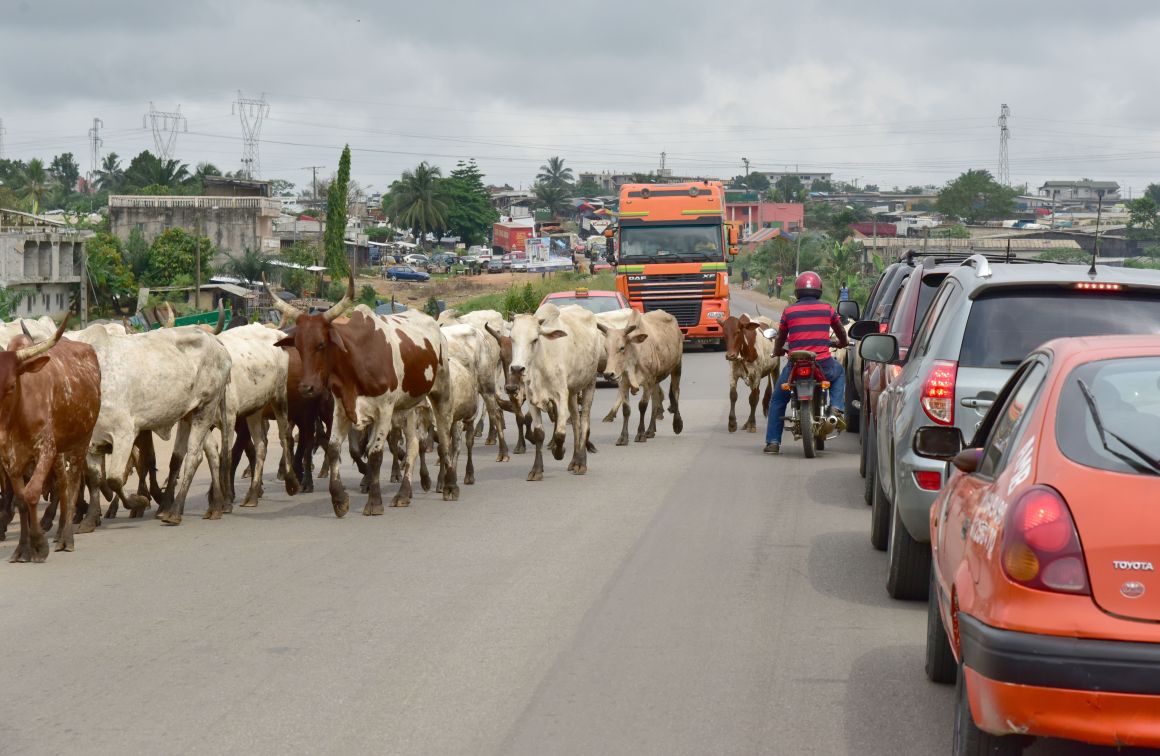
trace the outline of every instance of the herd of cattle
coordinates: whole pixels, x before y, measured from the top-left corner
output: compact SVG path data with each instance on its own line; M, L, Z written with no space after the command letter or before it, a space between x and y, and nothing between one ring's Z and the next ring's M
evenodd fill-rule
M348 513L349 498L340 474L340 454L344 442L362 477L366 516L384 513L378 474L386 451L392 460L391 481L400 483L391 506L407 506L412 496L412 472L417 463L424 491L431 486L424 453L434 448L439 461L435 489L446 500L458 500L457 461L466 447L465 485L474 483L473 443L489 419L488 445L498 444L497 462L510 459L504 432L508 415L515 419L518 455L535 446L529 482L543 479L545 443L556 460L563 460L569 424L574 444L568 470L576 475L587 472L591 413L597 380L602 376L616 381L619 391L605 422L624 416L617 445L628 444L631 395L640 394L636 442L653 436L664 412L662 382L666 380L674 433L683 430L679 401L684 339L675 319L664 311L621 310L595 315L582 307L546 305L507 321L496 311L443 312L438 320L414 310L382 317L363 305L352 307L353 279L345 297L324 313L303 313L273 296L283 320L278 326L230 322L219 312L218 326L172 326L137 334L120 324L102 323L74 332L43 319L0 324L0 441L0 541L18 510L21 536L10 562L43 561L48 555L47 533L56 519L56 550L73 551L75 526L84 534L100 526L102 499L110 503L103 517L114 518L121 507L138 518L155 502L163 524L180 525L186 497L203 456L210 471L207 520L233 511L235 473L243 454L249 458L249 487L240 506L255 507L261 498L269 421L275 422L282 451L279 473L288 495L313 491L313 455L321 446L333 509L338 518ZM778 368L771 342L758 333L772 322L743 316L725 321L731 376L729 430L734 431L738 379L750 387L750 413L745 429L753 432L760 385L767 380L764 408ZM159 484L153 435L173 441L168 477ZM125 493L131 472L138 478L136 493ZM49 502L38 519L41 498Z

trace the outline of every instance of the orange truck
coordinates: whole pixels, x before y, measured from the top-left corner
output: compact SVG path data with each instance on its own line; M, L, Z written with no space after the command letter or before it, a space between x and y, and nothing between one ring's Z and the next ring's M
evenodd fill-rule
M729 317L729 283L726 256L737 254L738 228L724 221L725 200L723 184L714 180L665 184L625 184L620 188L618 222L614 232L617 237L617 289L637 311L665 310L675 317L688 342L724 346L723 321Z

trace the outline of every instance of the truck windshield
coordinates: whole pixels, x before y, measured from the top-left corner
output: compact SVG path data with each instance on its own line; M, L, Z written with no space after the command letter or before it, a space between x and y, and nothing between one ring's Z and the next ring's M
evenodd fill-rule
M721 225L678 225L658 226L636 226L622 227L620 243L620 262L625 263L666 262L723 262L721 247Z

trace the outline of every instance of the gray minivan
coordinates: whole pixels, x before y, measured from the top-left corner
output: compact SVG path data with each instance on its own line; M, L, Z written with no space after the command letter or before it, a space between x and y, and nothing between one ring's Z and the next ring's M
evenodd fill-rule
M1110 334L1160 334L1160 271L1053 263L991 263L979 254L970 258L945 278L916 334L899 375L880 396L874 409L878 484L873 494L875 509L889 507L887 591L898 599L924 599L927 594L930 564L929 510L946 476L946 463L917 455L912 447L915 430L924 426L954 426L968 442L1010 374L1037 346L1056 337ZM866 335L859 347L863 359L898 364L898 343L890 333Z

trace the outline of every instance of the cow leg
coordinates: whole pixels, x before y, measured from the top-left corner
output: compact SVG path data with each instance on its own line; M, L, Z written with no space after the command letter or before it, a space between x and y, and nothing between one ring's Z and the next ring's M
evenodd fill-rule
M621 432L616 442L616 446L624 446L628 444L628 433L629 421L631 414L631 409L630 402L626 401L621 404L622 422L622 427Z
M227 468L231 460L227 457L223 458L221 454L221 445L223 441L211 431L206 434L203 443L204 454L210 474L210 482L207 509L202 519L220 519L223 514L232 512L232 505L226 501L223 493L224 489L222 466ZM256 477L260 486L261 480L260 472Z
M256 507L264 492L262 480L268 445L267 437L268 425L259 411L245 418L245 423L253 443L255 454L254 465L249 488L245 497L241 504L242 507Z
M329 472L329 490L333 509L336 516L340 518L345 516L349 510L349 498L341 479L340 470L340 457L342 445L347 436L351 425L341 404L336 402L334 408L330 435L326 451L326 461Z
M466 458L465 474L463 479L464 485L473 485L475 481L473 458L474 437L465 433ZM465 430L470 428L471 419L464 420L465 426Z
M298 441L295 451L295 473L301 477L301 493L312 493L314 489L313 482L313 453L315 438L315 425L312 419L309 423L298 424Z
M678 435L683 431L683 420L680 413L679 402L682 366L679 362L670 375L669 393L670 410L673 414L673 432Z
M581 460L581 455L584 451L586 439L581 429L581 418L580 397L583 391L578 392L570 392L569 399L569 411L572 428L574 445L573 455L568 466L568 471L574 473L578 470Z
M74 552L74 519L70 510L75 503L80 491L84 466L85 454L83 448L80 452L74 451L67 455L63 455L58 459L56 474L58 498L61 516L57 531L57 551Z
M251 475L255 457L255 451L248 425L243 418L238 418L235 425L235 440L231 450L231 459L230 474L231 480L236 476L237 468L244 453L248 461L248 468L242 474L243 479Z
M578 400L579 412L578 437L580 441L577 445L577 466L573 472L579 476L587 473L587 457L591 444L589 440L591 429L591 410L595 395L595 379L591 384L582 390Z
M641 391L641 398L638 404L639 419L637 432L634 441L640 443L646 442L647 439L645 425L645 418L652 395L650 390L645 389Z
M653 438L656 434L656 427L658 420L663 420L663 408L664 396L659 384L654 384L651 389L652 397L652 413L646 435L647 438Z
M506 440L504 429L504 419L494 392L485 394L484 399L485 410L489 420L489 426L492 430L489 434L489 439L493 430L498 445L496 462L502 462L510 460L510 455Z
M730 402L728 420L728 431L731 433L737 431L737 421L735 411L735 405L738 397L737 386L737 376L731 375L729 396Z
M401 435L402 461L402 468L400 478L400 486L392 500L391 507L409 507L413 492L412 487L412 473L416 458L421 456L421 444L418 411L414 411L406 414L401 423L402 427L397 429ZM429 490L430 481L429 476L424 490Z
M6 533L9 525L15 515L14 500L12 490L6 479L0 474L0 481L4 481L0 488L0 541L6 540Z
M52 527L58 508L58 498L55 491L50 494L49 502L45 509L44 513L41 517L41 529L47 533Z
M554 398L549 406L555 409L555 414L549 409L549 415L553 422L553 435L549 447L554 458L558 461L563 459L566 436L570 413L569 395L566 388L564 393Z
M176 526L181 524L184 508L185 500L202 457L206 438L210 429L211 423L204 409L194 413L194 417L187 421L183 420L179 425L175 450L181 449L183 452L172 503L160 519L163 524Z
M384 512L380 482L380 474L384 451L381 448L368 454L368 496L363 512L363 516L382 515Z
M768 380L765 391L762 396L761 403L763 417L768 417L769 408L774 388L774 381L775 377L780 371L775 369L775 371L768 374Z
M751 433L756 433L756 410L759 399L759 384L756 384L751 387L749 397L750 411L749 416L743 429Z
M394 483L400 482L401 478L402 457L405 453L405 446L403 441L401 428L393 428L388 435L388 447L391 453L392 463L392 467L389 482Z
M542 447L545 435L542 423L542 417L538 407L533 407L524 419L528 425L527 438L535 447L535 455L532 468L527 477L527 481L543 481L543 462Z
M442 493L444 501L457 501L459 496L459 489L455 467L450 466L450 456L453 419L453 409L449 386L446 392L437 397L433 395L429 397L435 427L438 450L439 462L443 470L443 488Z
M282 448L282 465L285 469L284 485L287 495L293 496L300 492L300 483L295 471L293 463L293 439L288 414L288 408L284 401L276 401L274 409L275 419Z
M624 378L618 379L618 389L615 401L612 407L604 417L603 422L609 423L614 422L617 413L621 406L627 402L627 382Z
M11 480L18 504L21 508L21 537L16 549L10 558L10 562L44 562L49 552L48 542L37 515L38 503L51 470L56 456L56 450L53 446L51 440L45 440L32 475L27 485L22 485L18 475Z
M149 480L148 485L148 495L154 501L160 503L166 495L157 480L157 464L153 433L149 431L141 431L135 441L140 467L147 472ZM149 506L148 500L140 502L141 507L134 507L134 511L131 517L140 517Z

